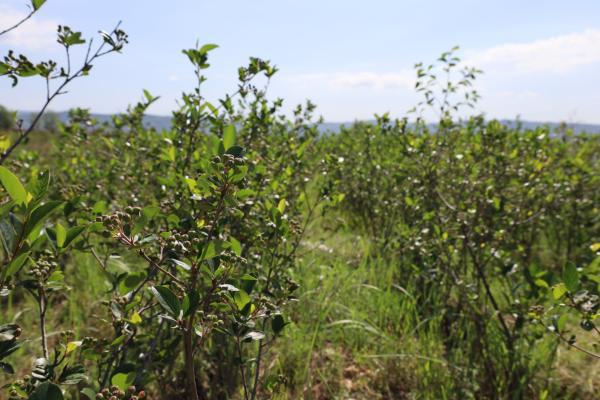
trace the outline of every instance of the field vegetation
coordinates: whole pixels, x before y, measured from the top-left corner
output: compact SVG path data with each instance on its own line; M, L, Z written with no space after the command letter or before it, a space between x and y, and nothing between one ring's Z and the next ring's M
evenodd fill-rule
M598 326L600 270L600 137L563 130L513 128L468 111L480 97L474 89L479 70L462 67L455 48L430 65L416 64L417 89L424 99L401 120L379 115L374 123L358 123L324 135L318 131L314 103L299 105L290 116L282 111L283 100L268 97L268 83L278 71L271 62L254 57L238 71L238 90L212 102L202 96L202 86L210 75L208 60L214 44L184 50L198 85L183 94L168 131L145 126L144 116L158 98L145 90L140 101L106 123L98 123L86 109L71 109L68 122L37 126L51 102L74 79L84 78L102 57L126 48L127 36L118 26L88 51L80 67L49 62L36 63L10 52L0 64L0 74L14 81L39 76L48 86L47 102L31 123L19 121L0 108L4 131L0 146L0 398L5 399L540 399L594 399L600 391L600 330ZM79 32L60 26L59 42L67 52L86 43ZM425 115L435 115L437 124L425 123ZM32 1L32 14L45 2Z

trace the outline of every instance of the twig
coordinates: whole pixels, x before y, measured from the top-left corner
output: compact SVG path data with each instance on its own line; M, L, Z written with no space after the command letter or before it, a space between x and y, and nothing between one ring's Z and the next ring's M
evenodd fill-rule
M107 42L103 42L92 56L89 58L89 48L83 66L72 75L67 76L54 92L50 95L48 90L46 100L40 111L36 115L29 127L25 130L20 129L20 134L13 144L0 155L0 164L1 166L4 162L16 148L20 145L22 141L26 139L33 130L43 115L45 111L54 98L65 93L63 90L70 82L79 77L84 76L84 72L90 68L94 60L113 51L118 51L114 48L103 52L101 52ZM117 31L120 23L113 29L113 33ZM47 90L50 88L47 85Z
M33 9L28 15L14 25L0 32L0 36L1 36L17 28L22 24L31 18L37 11L36 9Z
M560 333L546 326L547 330L553 333L560 339L570 346L590 356L595 358L600 359L600 354L597 354L590 351L574 343L567 339Z

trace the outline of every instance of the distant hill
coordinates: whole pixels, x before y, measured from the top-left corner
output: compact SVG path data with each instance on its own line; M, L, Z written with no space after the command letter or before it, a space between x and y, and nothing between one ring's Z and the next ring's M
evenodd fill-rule
M547 126L552 130L556 129L562 124L553 122L525 121L520 121L503 119L499 121L506 125L513 127L520 123L523 129L534 129L541 126ZM144 119L145 125L159 130L171 128L171 116L146 115ZM585 133L592 133L596 134L600 133L600 124L570 123L566 125L573 129L576 134ZM350 127L355 122L325 122L319 125L319 131L324 132L338 132L342 126ZM100 122L111 122L111 114L91 114ZM68 121L68 111L56 112L62 122ZM32 112L19 112L20 117L26 121L31 120ZM363 122L375 123L375 121L365 121Z

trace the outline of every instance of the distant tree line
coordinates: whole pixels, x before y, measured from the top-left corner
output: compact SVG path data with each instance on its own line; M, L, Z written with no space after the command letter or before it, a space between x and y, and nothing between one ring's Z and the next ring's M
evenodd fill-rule
M39 131L54 132L58 131L60 120L59 115L55 112L51 111L47 111L40 119L36 125L36 130ZM0 131L8 131L17 128L19 116L15 112L8 109L4 106L0 104ZM33 115L29 115L26 119L32 119Z

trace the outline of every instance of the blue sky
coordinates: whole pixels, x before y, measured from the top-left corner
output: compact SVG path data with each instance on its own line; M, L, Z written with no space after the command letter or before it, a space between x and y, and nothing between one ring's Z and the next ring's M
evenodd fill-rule
M192 71L180 49L193 47L196 41L220 44L212 54L205 94L212 100L234 90L237 67L244 64L251 55L272 60L280 69L269 88L272 97L283 97L288 109L309 98L317 104L319 114L329 121L347 121L371 118L374 113L390 112L394 116L402 116L418 99L412 88L414 81L413 64L418 61L431 62L444 50L460 44L462 59L486 71L476 84L483 97L477 109L490 117L513 118L518 115L527 120L600 123L600 1L533 1L418 0L393 1L313 0L161 1L124 0L118 1L49 0L37 15L13 33L0 37L0 55L12 48L38 59L63 56L53 37L57 24L68 25L90 37L100 29L109 30L119 19L130 37L130 43L121 54L108 57L98 62L90 76L72 85L68 93L51 106L55 111L77 106L88 107L96 112L117 113L140 98L143 88L162 97L149 112L168 116L182 90L190 89L193 82ZM14 90L5 78L0 81L0 103L14 109L33 110L42 103L44 92L43 81L25 80ZM27 0L0 0L0 30L27 11Z

